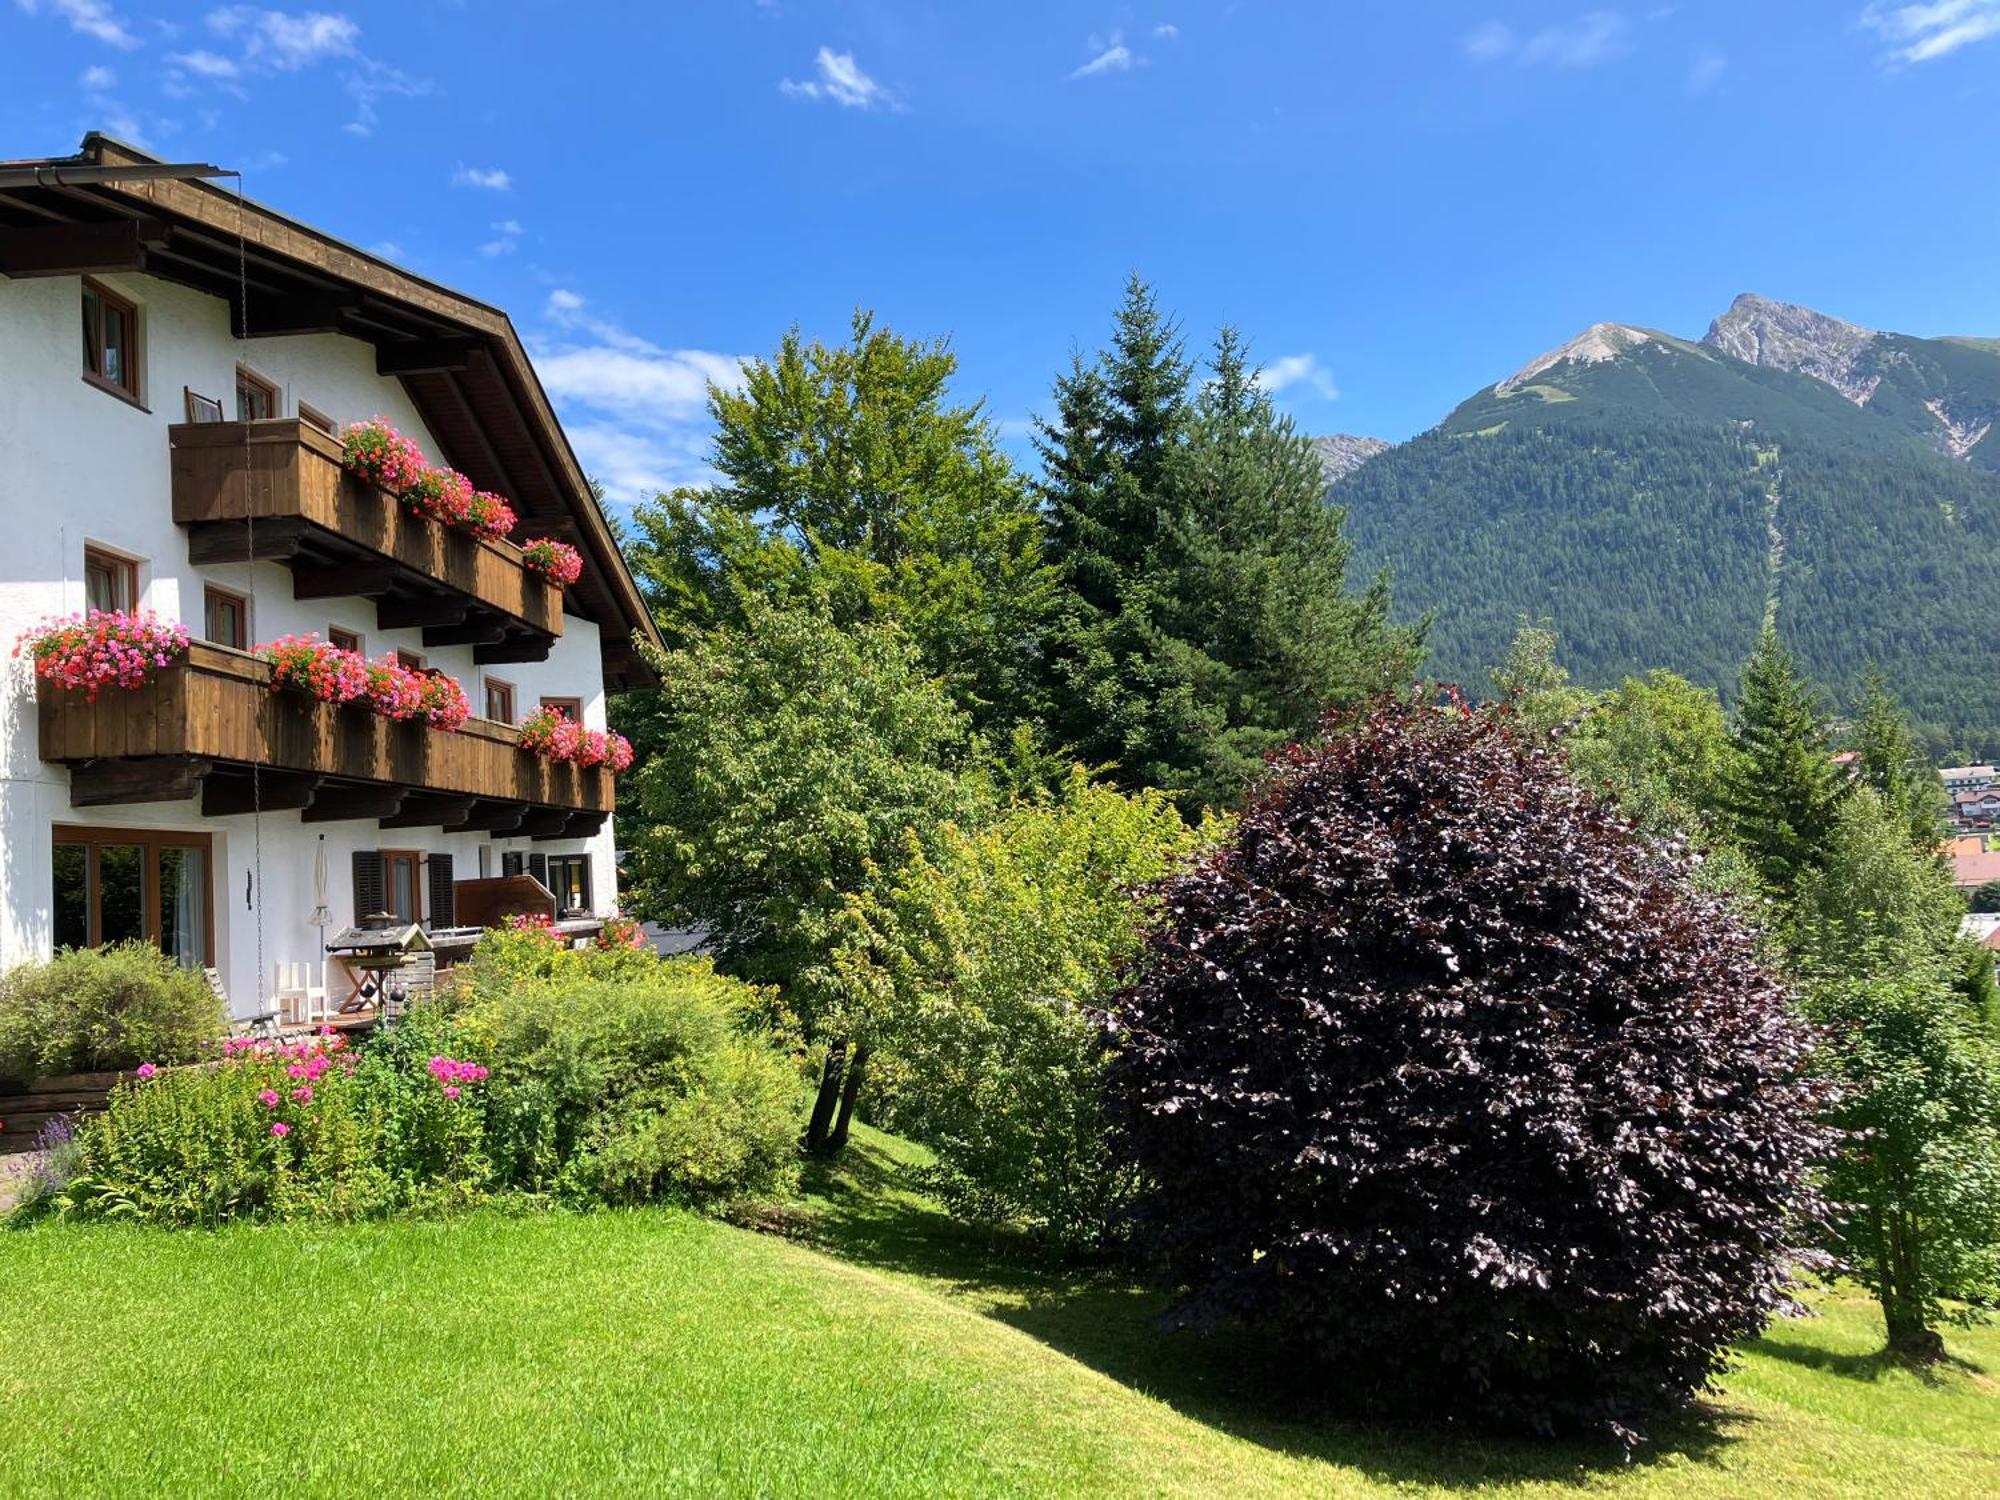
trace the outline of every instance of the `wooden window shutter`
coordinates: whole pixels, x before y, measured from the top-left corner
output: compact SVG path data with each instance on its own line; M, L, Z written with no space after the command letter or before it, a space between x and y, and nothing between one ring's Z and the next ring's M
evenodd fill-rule
M545 887L549 884L548 858L545 854L535 853L527 855L527 872Z
M385 910L387 900L384 862L380 851L361 850L353 852L352 859L354 902L354 920L358 923L369 915Z
M453 856L448 853L431 853L427 857L430 927L435 928L448 928L456 925L453 868Z
M579 861L580 886L582 895L582 907L588 913L596 910L592 892L592 875L591 862L587 857Z
M518 851L502 851L501 875L511 877L525 873L524 854Z

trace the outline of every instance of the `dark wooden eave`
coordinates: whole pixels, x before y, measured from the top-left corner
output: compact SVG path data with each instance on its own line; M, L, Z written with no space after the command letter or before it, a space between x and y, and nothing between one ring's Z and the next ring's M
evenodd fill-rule
M185 285L226 300L237 332L250 338L316 332L340 333L375 345L378 370L401 381L441 450L438 456L484 488L508 497L521 517L517 536L551 535L577 546L585 558L584 576L567 591L566 608L599 626L606 685L614 691L657 683L640 647L661 644L657 630L510 320L499 310L444 288L207 182L157 179L81 186L31 186L0 189L0 273L20 276L133 270ZM74 162L96 166L146 166L156 159L94 132Z

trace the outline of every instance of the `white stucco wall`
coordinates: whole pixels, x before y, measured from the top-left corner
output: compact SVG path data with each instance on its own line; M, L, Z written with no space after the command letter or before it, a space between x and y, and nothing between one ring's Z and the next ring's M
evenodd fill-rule
M381 631L365 598L294 601L288 571L278 564L195 567L187 561L185 533L172 522L167 427L184 420L184 387L221 401L232 416L238 362L280 386L282 415L296 415L301 400L340 423L383 414L438 458L437 448L399 381L375 374L373 346L338 334L235 341L223 300L142 275L99 278L140 307L142 408L81 378L79 277L0 280L0 637L9 647L39 619L83 608L82 549L93 544L138 560L140 605L201 632L205 581L252 596L251 640L344 627L360 633L371 656L401 646L457 678L479 712L488 675L513 684L520 715L546 696L582 699L585 723L604 727L605 706L597 627L570 615L548 661L479 668L469 646L425 648L420 629ZM264 987L278 963L316 961L316 935L303 922L312 905L313 852L322 834L328 851L329 900L337 926L351 920L350 855L357 848L451 851L458 879L477 875L482 844L495 874L504 849L590 853L595 904L607 911L616 901L611 823L592 840L535 843L429 830L381 830L371 821L303 825L297 812L251 817L203 820L197 803L72 810L66 769L38 760L32 677L25 662L9 659L0 723L0 967L48 953L52 823L207 829L215 838L216 959L240 1011L250 1009L258 990L256 901L244 889L262 844Z

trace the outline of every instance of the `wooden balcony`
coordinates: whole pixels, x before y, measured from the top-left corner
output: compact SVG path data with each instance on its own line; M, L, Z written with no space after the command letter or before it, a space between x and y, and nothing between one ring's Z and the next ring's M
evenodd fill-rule
M185 658L136 691L106 688L95 701L37 680L40 758L70 766L73 806L200 800L203 816L217 817L253 811L299 811L307 822L378 818L383 827L429 827L548 839L586 837L601 828L614 803L609 772L554 763L520 749L516 729L475 719L455 733L385 719L357 705L330 706L290 691L273 692L269 664L243 652L196 641Z
M381 629L423 627L425 646L470 644L480 664L546 659L563 622L561 589L524 566L520 549L511 542L479 538L416 515L390 494L343 468L339 440L298 418L176 425L170 428L173 518L188 529L189 560L198 565L274 559L290 567L297 599L360 595L373 599Z

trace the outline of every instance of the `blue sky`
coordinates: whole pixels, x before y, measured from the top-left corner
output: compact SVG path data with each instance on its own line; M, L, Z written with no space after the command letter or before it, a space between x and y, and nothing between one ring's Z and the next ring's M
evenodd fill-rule
M1745 288L1903 332L2000 334L2000 200L1992 148L2000 68L2000 0L1686 0L1677 4L1175 0L917 4L912 0L566 0L324 0L324 10L100 0L0 0L0 156L62 153L97 126L170 156L243 168L251 195L508 309L525 335L586 463L621 499L702 474L702 380L771 347L789 324L834 337L859 305L908 333L954 337L966 395L984 395L1014 444L1072 348L1097 345L1128 269L1149 276L1198 343L1223 319L1242 326L1304 429L1404 437L1437 421L1456 401L1599 318L1695 333Z

